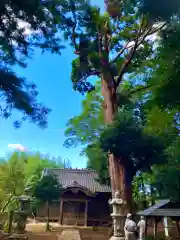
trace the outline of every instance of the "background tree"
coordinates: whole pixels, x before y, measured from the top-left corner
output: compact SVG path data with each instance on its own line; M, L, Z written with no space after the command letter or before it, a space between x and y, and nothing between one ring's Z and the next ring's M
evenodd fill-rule
M47 224L46 229L49 230L50 230L49 221L49 204L53 202L52 201L60 198L60 195L62 191L62 186L60 185L58 180L56 176L52 175L45 175L38 181L34 187L32 195L33 197L43 203L46 203L47 205Z
M1 202L1 214L3 214L7 208L8 207L12 204L13 204L17 196L18 196L22 193L24 186L25 182L25 178L23 170L24 168L24 163L23 159L19 159L19 157L17 153L16 153L11 156L7 162L1 164L0 167L0 187L2 195Z
M1 161L0 166L0 209L1 223L4 224L7 220L7 215L11 210L13 211L17 210L18 204L17 198L22 194L24 194L25 189L29 188L32 189L42 176L42 171L46 168L56 168L60 167L63 168L63 162L58 159L50 159L47 155L43 155L39 153L23 153L15 152L7 157L4 161Z

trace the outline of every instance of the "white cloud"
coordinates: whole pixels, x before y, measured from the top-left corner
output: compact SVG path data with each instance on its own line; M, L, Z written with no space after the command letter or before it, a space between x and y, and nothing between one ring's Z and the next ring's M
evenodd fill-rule
M26 149L23 145L19 144L8 144L8 147L14 149L24 152L26 151Z

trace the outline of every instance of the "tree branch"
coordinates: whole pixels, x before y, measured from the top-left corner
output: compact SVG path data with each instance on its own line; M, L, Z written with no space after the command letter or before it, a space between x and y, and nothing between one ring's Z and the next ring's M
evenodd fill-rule
M147 90L147 91L155 87L158 87L159 85L159 83L155 84L151 84L139 87L140 88L134 89L131 91L130 91L128 95L129 95L129 96L137 93L143 91Z
M130 92L128 95L132 95L142 91L149 90L153 87L155 86L153 85L145 85L147 86L142 86L139 88L135 89L131 91Z
M85 81L87 78L91 76L96 76L94 75L98 76L102 73L101 72L97 70L93 71L92 71L86 74L86 76L82 77L78 82L78 83L81 82Z
M130 48L133 46L129 46L129 47L127 46L131 43L130 42L134 41L132 40L133 41L128 41L126 44L120 51L117 55L111 62L111 63L115 63L119 57L123 54L125 50Z
M74 46L75 50L75 51L79 51L76 41L76 35L75 31L76 27L76 23L75 23L72 29L72 42Z
M163 24L163 25L154 29L151 28L146 31L146 34L145 32L143 37L141 33L141 25L138 32L137 37L135 41L134 45L131 50L127 58L124 62L119 72L116 85L118 87L127 68L130 64L134 56L137 49L143 42L147 37L159 31L166 26L166 23Z
M116 86L117 87L118 87L122 79L123 75L125 72L130 63L134 56L137 48L141 43L138 44L139 36L139 35L141 31L141 25L140 27L137 35L137 39L136 39L133 47L132 47L128 57L127 58L124 62L122 66L118 75ZM143 39L144 40L146 36L146 34Z

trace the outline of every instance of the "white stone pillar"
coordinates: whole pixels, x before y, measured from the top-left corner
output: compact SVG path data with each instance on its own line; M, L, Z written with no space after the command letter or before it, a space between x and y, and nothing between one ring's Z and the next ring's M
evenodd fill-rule
M168 225L168 221L167 217L164 217L164 225L165 237L169 238L169 232Z
M124 210L126 204L127 203L120 198L120 193L116 191L115 196L112 200L109 200L109 204L111 205L113 209L113 214L112 212L111 216L113 220L113 237L112 235L111 240L124 240L124 228L123 224Z

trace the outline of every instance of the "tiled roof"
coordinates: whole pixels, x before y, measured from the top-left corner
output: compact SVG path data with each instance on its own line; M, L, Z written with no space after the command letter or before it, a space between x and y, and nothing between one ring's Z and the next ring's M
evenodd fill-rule
M95 170L85 169L45 169L44 174L46 174L49 172L50 172L56 175L58 179L60 184L64 187L72 186L74 183L75 182L79 185L95 193L96 192L111 192L111 188L110 187L106 185L102 185L97 181L98 177L98 175L96 171Z

